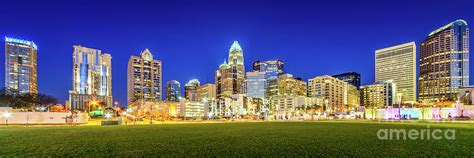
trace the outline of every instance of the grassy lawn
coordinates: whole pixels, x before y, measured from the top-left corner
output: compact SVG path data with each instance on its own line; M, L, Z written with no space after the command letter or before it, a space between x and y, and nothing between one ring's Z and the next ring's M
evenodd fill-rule
M271 122L183 124L111 126L73 126L33 127L0 127L0 156L36 156L40 155L57 156L77 156L81 155L100 156L183 156L191 157L204 156L208 157L237 156L284 156L288 157L311 156L383 156L391 155L412 156L449 156L458 155L470 157L474 156L474 124L419 123L400 123L358 122L326 122ZM430 129L443 129L452 128L456 129L456 140L379 140L376 133L380 129L392 128L399 129L418 129L427 128L428 124Z

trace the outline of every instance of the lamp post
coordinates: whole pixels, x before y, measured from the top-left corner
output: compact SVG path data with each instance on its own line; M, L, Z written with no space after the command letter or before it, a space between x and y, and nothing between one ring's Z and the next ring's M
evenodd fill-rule
M118 104L120 104L116 101L115 103L114 101L115 109L115 117L119 116L118 115L118 109L119 111Z
M91 105L97 106L95 105L97 105L97 101L95 100L91 100L88 105L89 106L88 111L89 119L92 117L90 116L91 114L90 115L91 111Z
M7 112L4 112L2 116L5 118L5 123L7 127L8 125L8 118L12 117L11 116L11 113L10 113L6 111Z
M398 115L400 121L401 119L402 121L401 113L401 109L402 95L404 94L400 93L397 93L397 98L399 113L399 117Z

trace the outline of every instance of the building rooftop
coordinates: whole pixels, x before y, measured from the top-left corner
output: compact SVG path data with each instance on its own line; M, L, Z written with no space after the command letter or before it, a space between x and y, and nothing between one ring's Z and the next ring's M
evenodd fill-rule
M431 36L437 33L447 29L454 25L454 24L463 25L467 25L467 22L465 20L459 19L446 25L438 29L431 32L428 36Z

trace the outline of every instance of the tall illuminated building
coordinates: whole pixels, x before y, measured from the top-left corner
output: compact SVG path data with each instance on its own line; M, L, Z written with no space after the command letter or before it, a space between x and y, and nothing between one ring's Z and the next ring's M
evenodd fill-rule
M394 46L377 50L375 52L375 81L380 82L384 81L391 80L397 85L397 94L401 95L402 102L409 103L414 103L417 101L416 96L416 46L415 42L411 42L403 44Z
M192 102L198 101L198 95L197 91L200 84L199 80L195 79L193 79L186 83L184 89L185 89L184 94L185 94L185 98L189 101L194 101Z
M284 74L284 62L280 60L276 59L278 60L274 60L262 61L258 60L253 62L253 71L256 72L261 72L265 74L266 81L265 88L265 98L270 100L272 98L278 95L279 90L278 87L278 76Z
M465 20L456 20L430 33L426 39L421 43L420 50L420 59L419 90L419 99L423 101L453 101L457 100L456 95L460 87L469 86L469 29Z
M255 98L264 99L265 97L265 92L267 80L266 76L264 72L247 72L246 75L246 89L247 97L251 98Z
M283 74L284 72L284 62L280 60L274 60L262 61L256 60L258 61L253 62L253 71L258 72L264 72L267 76L268 79L274 79L278 78L278 76Z
M71 91L69 91L69 103L71 110L83 110L87 109L91 105L91 101L103 103L106 106L112 106L112 67L111 60L112 58L110 54L104 53L103 54L101 50L84 47L79 45L75 45L73 54L73 86Z
M217 97L220 98L225 97L229 97L234 94L243 94L245 87L245 70L244 65L243 52L240 46L237 41L234 41L230 48L229 53L228 59L229 63L225 62L219 66L219 68L216 72L215 78L217 93Z
M33 41L29 41L18 39L13 38L5 37L5 88L10 92L16 94L27 94L25 93L38 94L37 85L37 46Z
M180 100L181 96L181 87L179 82L175 80L171 80L166 83L166 101L177 102Z
M353 85L331 76L325 75L322 76L318 76L314 78L308 80L308 97L313 97L322 98L325 103L325 109L331 112L340 112L346 110L347 107L352 107L356 106L360 104L360 97L357 88Z
M128 89L128 105L137 100L156 101L162 101L162 61L154 59L152 54L148 49L143 50L139 56L131 56L128 62L128 71L127 75Z

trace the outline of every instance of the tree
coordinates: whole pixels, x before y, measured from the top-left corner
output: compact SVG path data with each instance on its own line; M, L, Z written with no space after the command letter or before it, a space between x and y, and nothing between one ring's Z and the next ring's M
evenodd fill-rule
M43 94L37 94L29 93L21 94L18 92L13 90L9 90L4 88L5 89L0 90L0 107L6 107L19 108L30 109L36 105L40 105L45 106L51 104L55 104L57 103L57 99L51 96L50 96Z
M58 102L57 98L43 94L37 94L37 96L36 103L43 106L54 104L57 104Z

